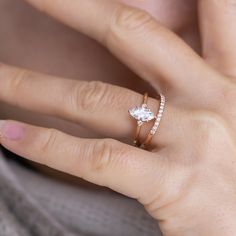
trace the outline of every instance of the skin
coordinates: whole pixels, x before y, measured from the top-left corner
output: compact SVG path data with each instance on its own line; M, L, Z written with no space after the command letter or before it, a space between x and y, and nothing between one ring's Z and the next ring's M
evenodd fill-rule
M32 70L73 79L90 81L97 80L107 82L132 89L142 93L147 90L150 94L155 94L150 86L120 63L100 45L81 34L72 30L36 11L23 1L11 0L0 0L0 61L12 65L14 65ZM165 0L143 1L138 0L128 1L126 0L125 3L149 10L155 9L153 16L170 29L176 31L195 48L199 48L195 36L196 6L195 1L190 0L178 1L177 5L175 0ZM0 103L1 109L0 113L3 118L12 118L38 125L57 128L77 136L92 137L100 137L100 135L91 130L70 122L66 122L56 119L26 111L9 105L4 103ZM34 30L37 25L37 31ZM24 55L27 51L27 56Z
M234 25L235 18L233 1L199 1L199 11L203 59L181 39L145 12L110 1L76 0L66 5L60 0L50 1L28 0L31 4L102 43L115 55L141 77L150 83L155 90L160 90L167 96L167 105L158 134L153 139L152 146L147 150L142 150L120 142L115 139L131 136L136 124L125 111L142 100L142 95L134 91L105 83L68 80L27 71L1 64L0 78L9 78L0 80L0 99L10 104L23 108L66 119L90 127L103 135L113 137L114 139L86 139L74 137L57 130L38 127L14 121L1 121L1 144L12 151L31 160L85 179L93 183L107 187L140 201L151 215L158 221L163 234L167 236L218 235L236 235L235 220L236 214L235 186L236 172L235 160L236 152L236 125L235 116L236 96L234 63L236 55L233 45L236 32ZM153 111L158 105L158 99L149 99L148 104ZM142 129L141 137L144 138L149 127ZM77 14L77 7L81 10L81 14ZM212 19L217 19L217 25ZM90 7L91 11L86 11Z
M71 29L35 10L23 1L11 0L0 0L0 61L4 62L8 64L66 78L70 78L89 81L97 80L114 84L134 90L141 93L148 91L150 95L155 96L155 91L143 80L122 64L102 46L82 34ZM196 1L192 0L160 0L143 1L137 0L125 0L123 3L144 9L151 13L154 17L164 25L178 34L190 45L195 49L199 51L199 39L197 30ZM88 127L84 127L77 123L69 122L29 111L16 107L0 101L0 112L1 118L10 118L37 125L56 128L75 136L95 138L104 137ZM64 174L55 171L53 172L48 168L36 164L30 163L45 173L75 182L82 183L82 181ZM34 30L37 25L37 31ZM83 183L87 185L87 181Z

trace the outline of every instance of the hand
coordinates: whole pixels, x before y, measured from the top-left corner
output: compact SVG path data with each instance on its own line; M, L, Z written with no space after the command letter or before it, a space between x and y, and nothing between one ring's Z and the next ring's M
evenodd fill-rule
M148 91L150 95L156 94L147 84L123 66L107 52L107 50L100 46L95 42L70 29L42 14L38 14L35 10L23 1L14 1L2 0L0 3L0 20L3 24L0 28L0 61L13 65L59 76L77 79L83 79L87 81L98 80L118 85L123 87L127 87L139 92ZM151 12L156 19L169 28L177 33L195 48L198 41L195 23L197 18L196 13L196 0L147 0L143 1L137 0L124 0L125 3L134 5L138 7L146 9ZM60 129L73 135L79 134L83 137L100 137L94 132L80 126L42 115L38 115L0 102L0 117L9 117L22 120L42 126L46 125L48 126L53 125L54 128ZM13 13L12 8L19 9ZM37 33L35 30L35 25L37 25ZM19 24L21 26L19 31Z
M236 231L234 221L236 214L235 184L236 174L235 158L236 154L236 126L234 108L236 104L235 73L233 64L236 54L233 46L235 29L233 25L235 15L230 1L200 1L202 39L204 60L197 55L179 38L150 17L147 13L109 1L78 0L65 7L62 1L44 1L30 0L34 5L103 43L117 56L141 76L151 83L156 90L161 89L167 98L167 107L158 134L153 138L152 149L147 151L136 148L112 139L94 140L72 137L56 130L37 127L13 121L1 121L1 144L10 150L29 159L77 176L99 185L105 186L140 201L154 218L158 220L163 234L168 236L201 235L235 235ZM131 137L135 128L135 123L127 113L128 108L141 103L142 95L126 89L99 82L80 82L51 77L2 65L0 71L0 99L16 106L70 120L85 125L113 138ZM150 99L148 104L152 110L156 110L159 102L155 99ZM150 127L146 127L142 133L142 139ZM79 8L82 14L76 13ZM67 14L62 13L65 9Z

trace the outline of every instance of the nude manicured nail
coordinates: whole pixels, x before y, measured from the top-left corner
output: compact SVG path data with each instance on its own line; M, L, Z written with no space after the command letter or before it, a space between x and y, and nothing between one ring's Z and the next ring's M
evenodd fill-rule
M23 126L19 123L15 122L10 122L2 120L0 120L0 137L3 138L8 139L14 141L21 140L24 135L24 130Z

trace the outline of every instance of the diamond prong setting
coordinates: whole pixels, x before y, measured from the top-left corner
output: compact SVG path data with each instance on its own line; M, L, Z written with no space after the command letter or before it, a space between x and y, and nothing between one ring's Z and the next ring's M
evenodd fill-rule
M128 110L129 114L135 119L137 120L138 124L138 125L142 125L144 122L148 122L154 119L155 119L155 115L154 114L147 105L148 104L142 104L142 106L137 106Z

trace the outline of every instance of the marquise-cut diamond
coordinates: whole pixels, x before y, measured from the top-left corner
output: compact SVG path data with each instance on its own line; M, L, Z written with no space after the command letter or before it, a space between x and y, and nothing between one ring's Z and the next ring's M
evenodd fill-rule
M155 116L151 110L146 106L141 106L143 107L135 107L129 110L130 115L135 118L135 119L139 121L146 122L153 120L155 117Z

